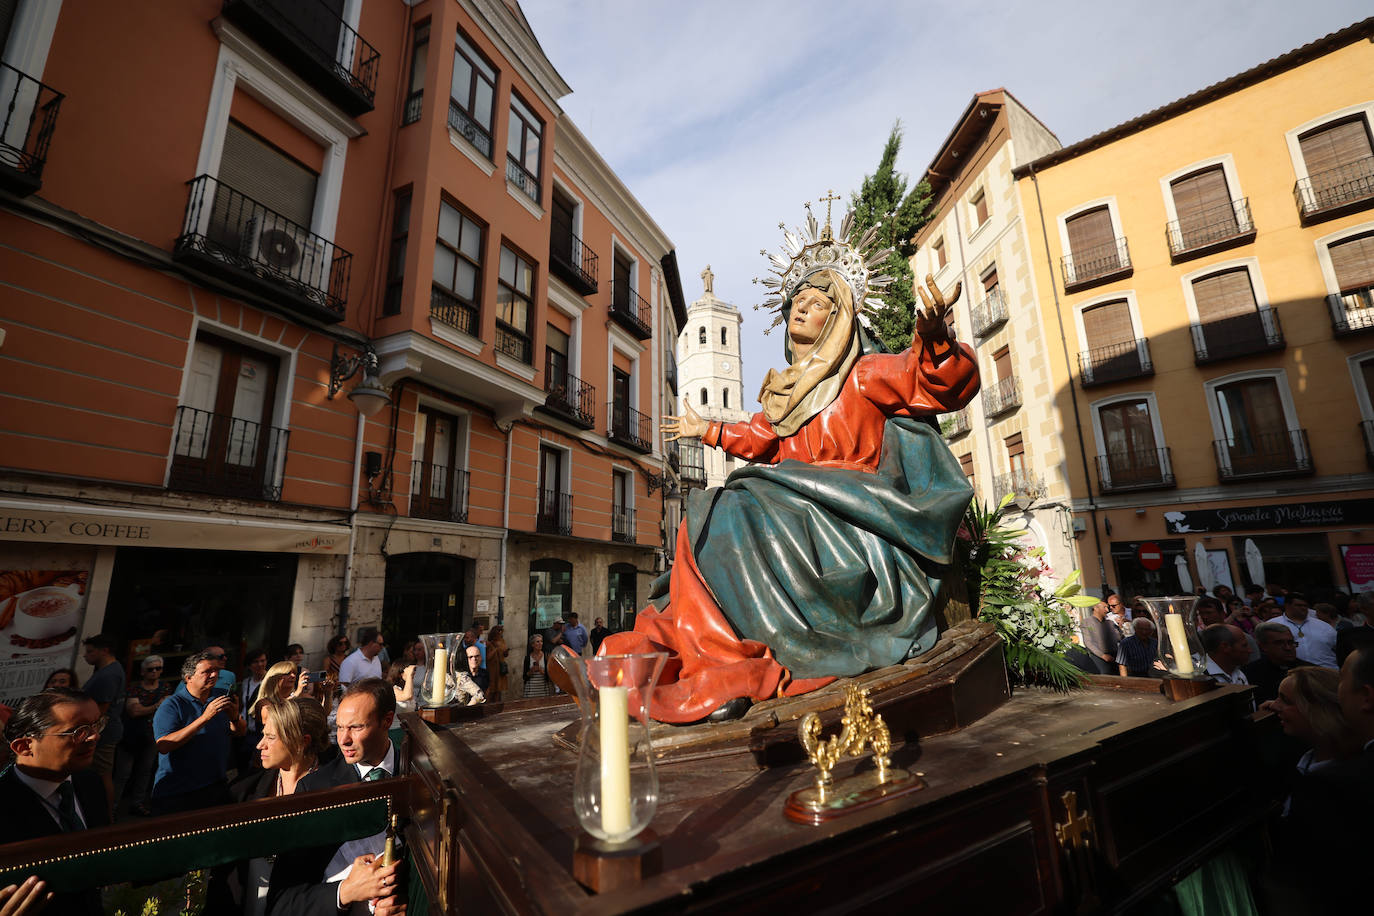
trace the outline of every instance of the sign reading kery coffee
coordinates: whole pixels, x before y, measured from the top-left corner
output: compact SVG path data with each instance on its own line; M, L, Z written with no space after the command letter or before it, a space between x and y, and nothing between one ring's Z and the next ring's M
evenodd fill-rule
M1166 530L1170 533L1265 530L1306 527L1374 524L1374 499L1351 500L1314 503L1297 503L1215 509L1164 512Z
M22 503L14 500L0 500L0 540L135 546L301 553L334 553L346 550L349 531L344 527L228 516L172 513L102 507L99 511L84 511L69 504Z

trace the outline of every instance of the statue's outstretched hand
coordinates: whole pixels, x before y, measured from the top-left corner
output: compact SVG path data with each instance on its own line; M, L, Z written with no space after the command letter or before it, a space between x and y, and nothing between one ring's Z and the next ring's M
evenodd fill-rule
M948 299L944 297L935 283L932 275L926 274L926 288L922 288L919 284L915 287L924 307L918 308L915 318L915 333L912 343L913 350L919 348L921 341L931 344L946 343L949 339L946 317L950 309L960 296L962 288L961 282L957 282Z
M709 423L700 417L692 408L687 398L683 398L684 415L678 416L666 415L660 429L665 435L665 441L674 441L685 438L700 438L705 435L709 427Z

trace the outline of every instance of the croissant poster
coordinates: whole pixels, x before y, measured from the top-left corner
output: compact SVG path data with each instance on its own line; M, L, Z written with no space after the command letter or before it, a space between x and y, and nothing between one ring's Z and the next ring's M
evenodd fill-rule
M89 569L0 569L0 703L12 704L40 690L53 670L72 666L86 611Z

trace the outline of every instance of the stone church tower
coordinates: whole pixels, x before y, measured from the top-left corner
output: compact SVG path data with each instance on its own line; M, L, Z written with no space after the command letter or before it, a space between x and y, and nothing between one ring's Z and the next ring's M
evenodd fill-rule
M713 291L714 275L709 266L701 273L705 292L688 308L687 319L678 341L678 359L681 382L679 389L682 397L688 399L693 409L706 419L733 422L748 420L752 414L743 405L741 353L739 337L742 316L736 307L717 298ZM704 454L707 486L720 486L732 471L743 462L715 448L706 448Z

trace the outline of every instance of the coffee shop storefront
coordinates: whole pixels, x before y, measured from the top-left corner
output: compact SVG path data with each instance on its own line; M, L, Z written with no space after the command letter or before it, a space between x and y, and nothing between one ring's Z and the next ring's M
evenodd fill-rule
M240 667L245 650L262 647L276 658L288 642L306 642L313 653L321 649L334 616L349 542L347 525L183 510L133 508L58 501L0 499L0 703L27 695L39 688L52 670L78 662L81 638L102 631L117 639L116 655L136 675L138 660L153 651L165 657L170 674L188 653L216 643L230 650L232 666ZM75 665L83 680L90 668Z

